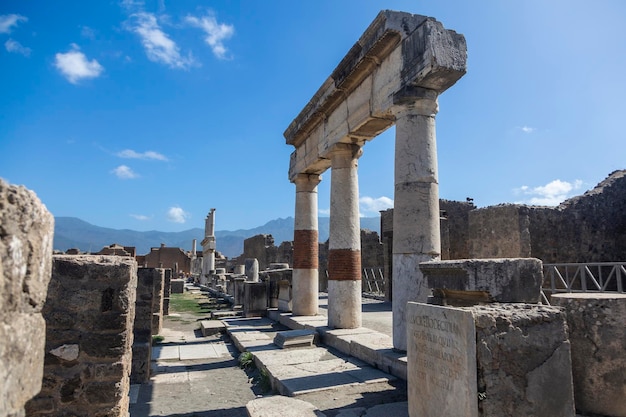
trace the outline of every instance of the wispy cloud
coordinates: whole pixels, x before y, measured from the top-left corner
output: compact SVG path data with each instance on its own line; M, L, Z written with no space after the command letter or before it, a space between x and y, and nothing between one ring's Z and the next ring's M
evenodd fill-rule
M130 214L130 217L132 217L136 219L137 220L142 221L146 221L151 219L153 217L139 214Z
M115 175L120 179L132 179L137 178L140 176L134 172L131 168L125 165L121 165L111 171L111 172Z
M202 29L206 33L205 41L210 47L214 55L219 59L227 59L227 49L224 44L224 41L229 39L234 35L235 30L233 25L222 23L218 23L214 15L211 13L205 16L197 17L189 15L185 18L186 22L195 27Z
M140 152L135 151L130 149L125 150L121 151L116 154L117 156L122 158L137 159L144 159L153 160L168 161L167 157L157 152L152 151Z
M65 53L57 53L55 56L55 66L68 81L73 84L78 83L81 79L95 78L99 77L105 69L94 59L89 61L83 52L81 52L79 46L75 44L71 44L71 50Z
M525 185L519 188L514 190L515 194L529 196L520 203L527 203L525 204L548 206L554 206L559 204L571 196L570 193L573 191L579 190L584 183L580 180L576 180L572 183L558 179L556 179L543 186L531 187Z
M17 14L8 14L6 15L0 15L0 33L11 33L12 28L17 26L20 22L24 22L29 21L27 17Z
M330 214L330 208L326 209L318 209L318 216L329 216Z
M518 129L527 134L533 133L536 132L537 129L533 127L527 126L526 125L524 126L518 127Z
M359 198L360 215L364 216L369 213L378 215L380 210L385 210L389 208L393 208L394 202L393 200L385 196L374 198L368 196L364 196Z
M96 34L95 30L90 27L86 26L81 26L81 36L85 38L93 40L94 39Z
M188 68L196 63L192 55L182 56L179 47L160 27L154 14L141 11L130 16L129 30L139 35L147 56L151 61L165 64L171 68L184 69Z
M17 53L26 56L30 56L31 50L30 48L26 47L25 47L20 43L10 38L4 43L5 47L8 52Z
M185 223L187 219L188 217L189 219L189 214L182 209L182 208L178 206L174 206L169 208L167 215L169 221L176 223Z

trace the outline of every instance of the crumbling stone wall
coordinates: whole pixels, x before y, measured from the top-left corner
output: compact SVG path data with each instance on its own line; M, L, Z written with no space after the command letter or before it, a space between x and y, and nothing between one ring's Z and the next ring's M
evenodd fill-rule
M476 208L472 202L463 202L440 199L440 209L442 213L441 229L442 237L442 260L453 259L465 259L470 258L470 252L468 242L469 232L469 213Z
M0 416L18 417L24 416L24 404L40 391L43 373L45 334L45 322L41 314L46 297L48 283L51 275L54 218L33 192L21 187L10 185L0 179Z
M469 235L470 257L477 258L508 257L533 257L541 259L544 263L595 262L626 261L626 170L614 172L592 190L564 202L557 208L507 204L477 209L469 213Z
M191 256L182 249L174 247L166 247L165 244L161 244L161 246L157 248L155 247L151 248L150 252L144 256L143 265L149 268L167 268L171 269L176 273L181 271L187 273L191 273Z
M377 232L365 229L361 229L361 264L362 268L378 268L383 267L384 264L383 247Z
M156 335L161 334L163 322L163 313L165 286L165 269L161 268L156 268L159 274L159 277L153 280L153 292L152 315L152 334Z
M244 253L237 259L237 264L244 264L244 259L249 259L256 258L259 264L259 270L262 271L268 268L271 263L287 263L292 266L293 260L293 242L284 242L278 247L275 246L274 237L270 234L259 234L244 240Z
M135 316L133 330L134 338L132 348L133 357L132 362L131 383L144 383L149 382L150 372L153 311L154 295L154 282L161 280L161 274L160 270L153 268L139 268L137 272L137 283L135 309Z
M40 394L26 404L26 416L61 416L126 417L128 412L136 288L137 282L137 266L135 260L127 257L88 255L55 255L53 259L52 275L45 304L42 311L46 324L45 358L43 384Z

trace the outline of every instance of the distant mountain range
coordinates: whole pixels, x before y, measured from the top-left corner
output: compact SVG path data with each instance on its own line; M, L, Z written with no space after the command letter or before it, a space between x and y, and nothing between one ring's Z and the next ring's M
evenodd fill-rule
M148 254L151 247L159 247L162 243L169 247L179 247L185 250L192 250L192 240L197 238L197 250L202 250L200 243L204 237L204 229L195 228L179 232L168 232L152 231L142 232L125 229L121 230L96 226L74 217L55 217L54 249L65 251L71 248L77 248L84 252L98 252L104 247L115 243L125 246L135 246L139 255ZM229 258L238 256L243 253L243 243L244 239L260 234L272 234L277 246L282 242L293 240L293 233L294 221L293 217L274 219L261 226L251 229L241 229L233 231L224 230L215 232L217 250ZM329 218L322 216L319 220L319 240L324 243L329 237ZM361 218L361 228L372 230L380 233L380 218Z

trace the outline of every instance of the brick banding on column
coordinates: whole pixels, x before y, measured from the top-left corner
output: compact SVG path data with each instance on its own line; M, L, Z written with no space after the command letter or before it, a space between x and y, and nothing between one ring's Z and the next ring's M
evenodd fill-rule
M318 230L294 230L294 250L293 269L318 269Z
M328 262L329 280L349 280L356 281L361 280L361 253L362 252L348 249L329 249Z

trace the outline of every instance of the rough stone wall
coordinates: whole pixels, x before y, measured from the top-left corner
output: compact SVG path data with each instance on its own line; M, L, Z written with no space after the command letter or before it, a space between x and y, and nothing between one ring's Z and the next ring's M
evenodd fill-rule
M469 233L471 237L469 243L470 258L523 258L532 256L531 247L529 211L528 207L510 204L505 204L474 210L469 213Z
M10 185L0 179L0 415L13 417L24 416L24 404L40 391L43 373L45 334L45 323L41 313L46 297L47 289L51 274L54 219L33 192L21 187Z
M378 268L383 267L384 264L383 247L377 232L364 229L361 229L361 264L362 268Z
M526 304L491 304L466 308L473 312L475 319L477 344L476 348L479 400L479 416L487 417L514 416L537 416L570 417L575 415L574 407L571 362L571 351L564 314L556 307Z
M152 334L156 335L160 334L162 330L163 318L164 293L165 281L165 269L161 268L156 268L159 273L159 277L154 279L153 284L153 293L152 316Z
M469 213L476 208L471 202L465 202L453 201L440 199L440 208L442 215L446 220L442 222L442 260L451 259L465 259L470 258L468 242L469 230ZM447 245L443 245L444 240L443 238L444 230L447 230Z
M154 295L154 282L160 280L161 274L159 270L154 268L139 268L137 272L137 284L135 308L135 317L133 331L134 339L132 347L133 357L132 362L131 383L145 383L149 381L150 373L152 330L152 322Z
M250 258L257 258L259 265L259 270L265 270L276 256L277 249L274 244L274 240L271 234L259 234L244 240L244 248L243 259Z
M626 261L626 170L614 172L590 191L566 201L556 208L533 208L530 212L533 256L541 259L546 263L585 262L605 262Z
M135 260L128 257L84 255L58 255L53 257L52 276L45 305L42 312L46 322L45 360L43 386L39 395L26 404L27 416L55 416L126 417L128 413L134 318L137 277L137 266Z

